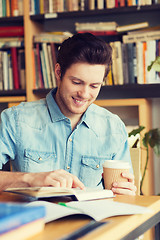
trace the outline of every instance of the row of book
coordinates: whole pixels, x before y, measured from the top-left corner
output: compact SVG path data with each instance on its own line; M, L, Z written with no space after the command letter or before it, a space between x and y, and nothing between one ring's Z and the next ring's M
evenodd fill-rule
M113 62L110 73L106 79L105 84L107 85L111 85L134 84L143 84L160 83L160 74L154 70L148 71L148 67L151 63L153 61L157 58L155 57L160 55L160 40L152 40L148 41L145 41L141 42L141 41L129 43L122 43L119 41L111 42L110 44L112 48L113 52L112 53L112 60Z
M107 9L121 7L127 7L134 6L149 5L156 4L160 3L160 0L30 0L30 15L40 14L51 13L61 12L78 11L92 10L99 9Z
M34 87L35 89L44 88L55 88L56 86L56 80L54 72L54 67L57 61L57 47L54 42L46 43L48 42L36 42L32 53L33 66L34 72L33 70Z
M21 89L25 89L25 58L24 49L19 48L15 47L10 47L12 48L5 49L1 49L0 52L0 90L6 90Z
M23 16L24 12L23 4L23 0L0 0L0 17L10 17Z

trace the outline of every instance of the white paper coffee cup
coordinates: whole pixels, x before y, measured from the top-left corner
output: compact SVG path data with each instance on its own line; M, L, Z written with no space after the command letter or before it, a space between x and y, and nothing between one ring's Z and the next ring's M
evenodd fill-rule
M106 160L103 165L103 174L105 189L111 189L112 187L114 182L122 182L129 181L126 178L122 177L122 173L126 172L128 173L130 168L130 164L128 162L117 160Z

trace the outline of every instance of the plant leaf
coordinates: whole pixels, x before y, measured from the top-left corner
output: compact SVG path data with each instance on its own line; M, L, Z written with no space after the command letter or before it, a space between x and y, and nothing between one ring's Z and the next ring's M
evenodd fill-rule
M155 60L151 62L151 63L147 68L148 72L149 71L152 69L153 69L158 72L160 72L160 56L158 56Z
M139 133L146 127L142 126L139 126L139 128L132 130L128 135L129 137L133 135L133 136L137 136L135 135Z

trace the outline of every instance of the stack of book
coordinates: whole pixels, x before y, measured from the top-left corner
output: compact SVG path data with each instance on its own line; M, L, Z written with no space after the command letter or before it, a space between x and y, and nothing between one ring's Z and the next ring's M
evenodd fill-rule
M46 214L45 207L43 206L26 206L25 204L4 203L0 203L0 239L3 240L7 240L14 239L18 240L27 239L32 236L39 233L40 232L44 229L44 219Z
M7 26L3 27L0 27L0 90L26 89L25 88L25 64L24 43L24 30L23 26Z

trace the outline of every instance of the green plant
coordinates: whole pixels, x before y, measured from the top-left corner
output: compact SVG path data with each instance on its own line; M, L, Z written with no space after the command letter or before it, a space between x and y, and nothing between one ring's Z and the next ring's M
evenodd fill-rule
M159 57L155 57L157 58L153 61L151 63L147 68L148 72L149 71L152 69L153 69L158 72L160 72L160 56L157 56Z
M133 135L133 136L137 136L135 135L140 134L142 141L144 147L147 152L146 161L140 185L140 191L142 195L142 188L145 176L148 163L149 157L149 147L151 147L156 155L159 156L160 156L160 129L158 128L152 129L147 132L146 131L144 135L143 136L141 132L146 128L144 126L140 126L140 127L131 131L128 135L129 137ZM134 145L133 147L138 147L136 146L138 142L138 140Z

